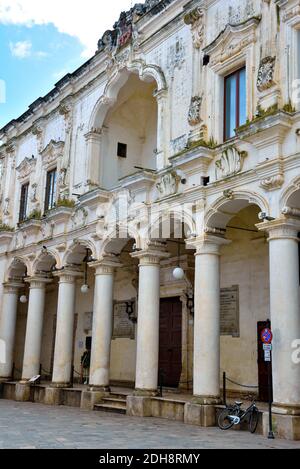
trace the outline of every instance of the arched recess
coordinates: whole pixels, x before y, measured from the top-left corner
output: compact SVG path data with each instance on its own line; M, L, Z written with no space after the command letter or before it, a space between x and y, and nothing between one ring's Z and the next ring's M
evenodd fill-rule
M86 257L88 252L89 256L93 259L97 260L97 250L93 242L87 239L78 239L71 244L68 248L64 256L62 264L64 266L77 265L81 265Z
M42 273L49 273L55 268L60 269L61 267L61 261L59 256L57 252L53 250L51 250L45 249L47 250L42 250L41 252L34 261L32 270L34 275Z
M170 238L170 236L174 236L176 238L181 238L188 239L192 234L196 232L196 225L195 221L191 212L185 209L185 207L173 207L169 208L152 219L151 218L147 229L147 237L149 240L153 239L157 239Z
M225 229L229 221L237 214L244 209L251 206L257 206L262 211L268 214L270 210L268 202L259 194L246 192L237 192L229 198L222 196L210 207L205 216L204 222L205 230L216 229Z
M6 277L6 282L8 282L12 280L22 280L26 277L31 275L31 269L29 261L27 259L19 257L15 257L10 263L7 270Z
M288 213L289 211L291 215L291 211L296 210L300 210L300 178L298 175L289 185L288 187L283 193L281 197L280 204L280 211L282 214L282 210L285 214L290 214Z
M118 185L119 180L137 171L136 167L155 170L157 166L157 155L164 153L164 130L166 126L164 116L165 102L167 98L166 89L166 81L162 71L156 66L146 65L141 61L136 61L121 70L117 70L112 76L106 86L103 94L94 107L89 123L89 131L86 135L87 149L87 181L90 186L100 186L108 190Z

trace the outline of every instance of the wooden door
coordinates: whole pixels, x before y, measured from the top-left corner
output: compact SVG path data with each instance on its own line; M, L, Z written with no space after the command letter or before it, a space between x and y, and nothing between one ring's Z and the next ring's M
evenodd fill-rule
M174 298L161 299L160 310L160 337L159 360L159 372L163 379L163 386L177 388L179 384L182 370L182 304L179 297Z
M263 322L258 322L257 332L258 350L258 373L259 395L259 400L262 402L269 402L268 377L268 369L269 363L264 361L264 355L263 344L261 338L261 334L264 328L270 328L270 322L265 321Z

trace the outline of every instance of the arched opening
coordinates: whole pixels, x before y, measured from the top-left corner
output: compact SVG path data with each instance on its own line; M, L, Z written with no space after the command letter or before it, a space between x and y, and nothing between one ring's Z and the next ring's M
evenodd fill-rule
M156 165L157 131L157 113L158 113L156 100L153 95L156 88L156 83L154 80L145 82L140 80L139 76L134 74L129 74L127 81L120 90L114 105L107 112L102 128L101 150L100 175L100 185L106 189L110 189L118 185L119 180L138 171L138 168L155 169Z
M258 332L261 325L266 322L270 315L269 296L269 250L266 236L255 227L260 221L257 215L264 209L256 204L243 199L236 199L225 202L208 218L207 223L208 230L223 234L232 243L222 246L220 260L221 286L221 372L225 372L230 380L227 384L229 397L246 397L252 394L259 395L260 400L267 400L267 375L266 364L263 360L262 342L258 339ZM247 387L242 387L233 383L238 383Z

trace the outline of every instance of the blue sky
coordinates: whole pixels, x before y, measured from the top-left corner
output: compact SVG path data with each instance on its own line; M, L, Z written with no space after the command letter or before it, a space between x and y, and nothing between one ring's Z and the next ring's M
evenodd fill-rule
M0 0L0 128L12 119L22 114L35 99L46 94L62 76L73 71L93 55L96 49L98 40L106 29L111 29L114 22L118 19L120 11L128 9L134 1L128 0L111 0L107 2L100 0L86 0L79 3L68 0ZM110 5L109 10L102 5Z

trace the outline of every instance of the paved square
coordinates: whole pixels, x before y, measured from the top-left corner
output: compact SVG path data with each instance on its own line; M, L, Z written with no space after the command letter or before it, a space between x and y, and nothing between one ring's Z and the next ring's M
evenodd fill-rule
M223 432L216 428L205 429L167 420L151 418L144 419L90 411L83 411L77 408L65 407L50 407L38 404L26 403L17 403L13 401L0 400L0 449L7 449L15 448L22 449L44 449L48 448L52 449L130 449L134 448L161 449L185 448L190 449L233 448L255 448L259 449L270 448L300 448L300 442L296 442L281 440L270 441L258 435L252 435L247 432Z

